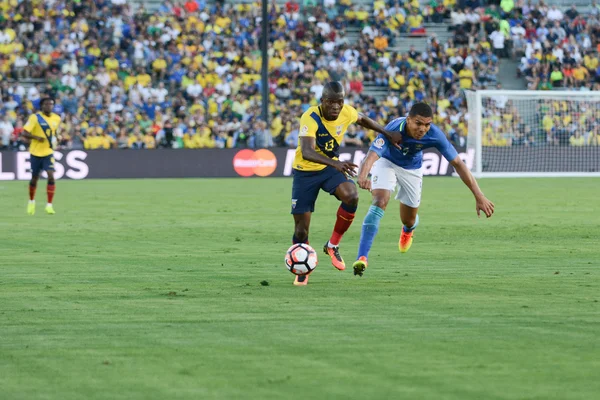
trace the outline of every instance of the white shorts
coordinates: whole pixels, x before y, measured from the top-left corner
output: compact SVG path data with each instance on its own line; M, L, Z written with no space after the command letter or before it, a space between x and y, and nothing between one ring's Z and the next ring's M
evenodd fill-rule
M413 208L418 208L421 200L423 174L421 168L414 170L408 170L394 164L390 161L384 158L379 158L374 164L371 170L371 186L372 190L377 189L382 189L389 190L393 192L398 184L399 188L395 198L403 204Z

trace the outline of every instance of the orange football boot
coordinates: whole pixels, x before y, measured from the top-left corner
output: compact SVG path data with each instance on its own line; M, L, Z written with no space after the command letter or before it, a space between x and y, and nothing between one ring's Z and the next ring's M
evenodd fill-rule
M413 240L413 231L409 232L405 232L403 228L402 231L399 242L399 249L401 253L406 253L410 248L412 244Z
M296 275L295 279L293 284L297 286L302 286L307 285L308 281L309 274L305 274L307 275Z
M327 242L324 246L323 250L331 259L332 265L337 269L341 271L345 270L345 264L340 254L339 253L339 246L333 247L329 247Z

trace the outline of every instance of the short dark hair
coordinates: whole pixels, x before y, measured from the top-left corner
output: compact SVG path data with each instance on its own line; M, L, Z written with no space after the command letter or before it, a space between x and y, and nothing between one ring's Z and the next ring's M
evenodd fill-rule
M344 93L344 88L342 84L340 82L336 81L332 81L327 83L324 87L322 96L324 97L328 97L335 94Z
M427 118L431 118L433 116L433 112L431 107L426 103L422 102L419 102L414 104L411 108L409 112L409 116L411 117L420 116Z
M50 97L44 97L46 98L42 98L40 102L40 106L44 105L44 103L48 101L52 101L55 102L54 98Z

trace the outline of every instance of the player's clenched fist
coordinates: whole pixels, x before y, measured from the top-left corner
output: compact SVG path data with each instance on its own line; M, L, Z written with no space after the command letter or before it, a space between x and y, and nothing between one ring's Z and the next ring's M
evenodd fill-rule
M366 190L371 191L371 180L366 176L359 176L358 180L358 184L361 189L365 189Z

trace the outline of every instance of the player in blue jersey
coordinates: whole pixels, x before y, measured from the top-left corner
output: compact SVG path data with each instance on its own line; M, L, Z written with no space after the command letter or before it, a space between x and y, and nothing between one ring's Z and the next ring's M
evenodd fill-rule
M372 144L367 155L359 168L358 183L362 189L370 190L372 194L372 204L363 222L357 260L353 265L354 274L362 276L368 264L368 254L378 230L379 222L383 216L391 195L397 184L399 187L396 198L400 202L400 218L403 225L399 242L400 253L408 252L413 240L413 232L419 223L418 210L421 198L422 180L422 149L435 147L446 158L475 197L477 214L483 211L487 218L491 217L494 211L494 204L484 196L475 179L454 148L440 128L432 124L433 113L431 107L425 103L416 103L411 108L408 116L395 119L386 126L386 130L400 132L403 138L401 148L391 145L385 136L379 135ZM371 171L371 180L367 179Z

